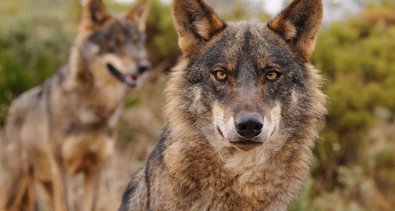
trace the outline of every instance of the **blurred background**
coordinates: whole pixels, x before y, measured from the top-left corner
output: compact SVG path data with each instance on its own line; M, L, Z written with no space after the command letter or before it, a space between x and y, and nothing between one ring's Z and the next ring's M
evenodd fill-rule
M313 62L326 78L324 90L329 96L328 109L329 113L321 128L320 137L314 150L315 159L308 179L300 196L293 204L291 211L317 210L322 211L395 210L395 0L325 0L325 20L319 36ZM41 83L66 63L79 24L80 1L73 0L0 0L0 131L3 126L10 102L21 93ZM170 11L170 1L153 0L147 28L148 35L147 44L151 61L154 65L153 73L141 89L133 91L126 101L126 109L123 114L118 129L118 139L116 152L105 169L99 202L100 210L115 210L119 204L121 194L133 171L142 166L156 141L164 123L162 112L164 101L163 91L167 80L168 73L179 57L176 34L173 28ZM250 19L267 21L283 7L290 0L207 0L209 4L217 9L222 17L226 20ZM133 0L107 0L106 4L114 11L121 11L133 4Z

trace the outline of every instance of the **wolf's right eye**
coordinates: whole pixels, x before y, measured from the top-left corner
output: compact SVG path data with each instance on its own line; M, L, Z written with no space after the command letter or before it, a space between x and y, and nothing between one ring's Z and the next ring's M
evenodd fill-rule
M226 79L227 78L227 74L225 72L221 71L217 71L215 74L217 80L222 81Z
M227 74L224 69L225 68L219 67L217 67L213 69L213 73L214 77L217 81L223 81L227 79Z

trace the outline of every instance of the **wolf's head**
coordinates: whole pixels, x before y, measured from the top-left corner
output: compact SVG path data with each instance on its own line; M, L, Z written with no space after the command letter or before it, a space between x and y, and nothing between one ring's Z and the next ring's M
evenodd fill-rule
M96 80L101 81L106 84L111 83L115 84L120 82L130 87L135 87L138 82L138 78L146 71L150 68L150 64L147 60L144 45L145 20L147 15L147 0L141 0L138 4L122 15L117 16L109 14L101 0L87 0L83 8L80 28L75 46L78 57L75 61L80 69L89 70L89 74Z
M179 36L179 45L183 53L183 60L175 70L172 76L168 90L169 98L167 114L173 129L182 128L177 132L192 133L197 129L203 134L214 148L230 148L239 149L243 151L273 145L279 148L288 141L290 136L302 139L306 137L312 139L314 135L314 129L318 119L322 118L325 111L323 106L325 98L320 89L321 80L309 61L315 46L316 37L322 18L322 0L295 0L269 23L249 22L225 23L216 15L212 9L201 0L174 0L173 14L175 26ZM187 123L195 129L189 130L178 126Z

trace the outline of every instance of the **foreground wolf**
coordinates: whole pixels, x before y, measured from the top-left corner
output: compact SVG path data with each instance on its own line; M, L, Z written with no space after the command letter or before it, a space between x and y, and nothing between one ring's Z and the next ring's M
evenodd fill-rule
M149 210L277 210L286 210L300 188L307 173L312 154L311 149L317 136L316 125L326 112L324 107L325 97L320 88L321 78L309 61L315 46L316 35L322 19L322 0L295 0L268 24L249 22L225 23L201 0L173 0L174 23L179 35L179 45L183 53L183 58L172 74L167 90L168 100L165 114L168 122L159 142L150 156L144 170L136 174L124 193L120 211Z
M12 103L6 124L5 138L7 151L3 157L5 171L9 174L6 180L8 186L2 186L1 190L6 190L5 197L5 205L1 209L18 211L36 209L35 186L41 183L47 192L52 206L48 210L62 211L75 210L71 203L70 178L79 173L84 174L84 193L80 210L87 211L95 210L94 206L98 189L100 171L112 151L114 142L114 130L117 124L123 101L129 89L135 87L140 81L141 76L150 66L146 59L144 45L144 33L147 2L143 1L122 16L112 16L108 14L101 0L88 0L83 10L82 19L79 32L68 63L55 75L40 86L25 93Z

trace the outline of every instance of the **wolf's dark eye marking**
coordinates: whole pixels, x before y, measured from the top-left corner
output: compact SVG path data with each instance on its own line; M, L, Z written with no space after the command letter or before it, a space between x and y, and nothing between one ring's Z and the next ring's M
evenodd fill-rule
M118 36L119 37L115 37L111 39L107 42L107 46L110 48L116 48L120 46L124 43L124 37Z
M131 38L133 43L137 44L137 42L138 44L140 40L138 36L137 35L133 35L135 36L131 36L133 37Z
M227 73L226 73L224 68L222 67L215 67L213 70L213 74L215 79L218 81L225 81L227 78Z
M281 77L282 73L280 71L276 70L269 70L266 74L266 79L270 81L276 81Z

